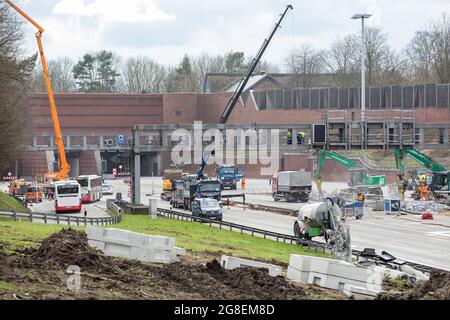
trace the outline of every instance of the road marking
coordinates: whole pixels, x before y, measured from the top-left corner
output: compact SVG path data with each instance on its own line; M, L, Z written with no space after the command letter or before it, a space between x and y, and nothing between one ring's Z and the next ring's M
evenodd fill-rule
M450 239L450 231L437 231L433 232L428 232L425 234L430 235L440 236L449 237Z

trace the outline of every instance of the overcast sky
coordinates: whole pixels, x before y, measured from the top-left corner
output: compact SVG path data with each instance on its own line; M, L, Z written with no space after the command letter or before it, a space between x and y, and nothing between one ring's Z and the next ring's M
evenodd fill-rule
M201 53L220 54L230 51L243 51L248 55L254 55L283 11L287 1L263 0L16 0L18 5L45 28L44 45L48 58L67 56L76 59L85 53L102 49L107 49L123 56L147 55L164 64L171 65L177 64L185 53L196 55ZM291 0L294 10L288 14L264 58L283 67L283 61L290 50L303 44L309 44L319 48L326 49L334 38L360 31L360 23L349 18L356 13L365 12L374 14L367 24L382 28L389 36L389 41L396 50L401 50L409 41L417 30L426 26L432 21L440 17L443 12L450 12L450 0ZM32 27L27 26L27 47L30 52L37 51Z

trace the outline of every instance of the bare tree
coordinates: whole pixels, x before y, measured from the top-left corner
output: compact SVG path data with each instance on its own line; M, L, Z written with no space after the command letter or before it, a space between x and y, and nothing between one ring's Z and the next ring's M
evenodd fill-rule
M359 44L354 36L348 35L343 38L335 40L326 54L326 58L324 60L326 67L333 78L336 85L340 87L348 87L358 85L358 72L360 69L360 57Z
M220 55L212 56L204 53L197 57L191 57L192 65L193 77L196 84L196 92L202 92L205 83L207 73L220 73L225 72L225 57Z
M399 84L402 80L402 73L405 67L405 63L395 52L389 45L387 41L387 35L382 33L381 29L375 28L367 28L365 36L366 52L367 85L376 85Z
M122 69L122 77L124 81L125 91L131 93L155 93L162 92L166 75L166 71L164 67L150 58L140 56L142 57L129 58L125 63Z
M27 58L22 58L22 50L20 45L23 35L20 25L14 14L4 3L0 3L0 108L0 173L9 165L11 161L15 160L23 150L24 143L29 124L29 111L28 111L26 94L28 90L30 77L36 61L37 55Z
M431 36L428 31L418 31L413 38L406 48L405 52L409 62L411 71L409 75L413 82L418 83L423 83L436 80L433 63L433 56L432 51Z
M307 88L313 86L313 82L315 75L321 73L324 69L324 52L316 50L308 45L303 45L303 46L295 50L290 53L286 60L287 67L290 73L292 73L292 84L297 87L302 87Z
M59 57L58 59L48 61L48 65L49 75L53 91L56 93L71 93L76 91L76 85L74 80L72 70L74 65L74 61L67 57ZM33 75L33 81L32 88L33 92L38 93L46 92L47 90L41 64L39 62L38 66L37 66Z
M450 17L444 13L441 19L433 23L431 29L431 49L434 66L438 79L442 83L446 83L450 82Z

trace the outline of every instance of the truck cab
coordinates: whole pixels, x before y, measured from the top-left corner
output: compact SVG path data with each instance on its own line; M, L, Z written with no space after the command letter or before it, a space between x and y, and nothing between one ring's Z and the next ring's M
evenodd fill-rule
M234 165L221 165L216 168L216 172L217 178L221 182L222 188L223 189L225 189L236 190L238 182L242 179L243 175L243 174L239 172L238 168Z
M222 221L223 212L222 214L222 208L218 200L207 198L196 198L192 203L192 215L197 217Z

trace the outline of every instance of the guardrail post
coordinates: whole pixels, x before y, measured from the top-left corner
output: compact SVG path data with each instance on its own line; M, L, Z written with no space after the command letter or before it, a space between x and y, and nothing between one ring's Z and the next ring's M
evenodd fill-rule
M78 227L80 225L78 216L76 219L76 223Z
M16 221L17 221L17 214L14 210L13 212L13 220Z
M60 218L58 215L56 221L57 219L57 225L61 224L60 223Z
M47 224L48 223L47 220L47 214L44 214L44 223Z
M70 225L70 217L67 217L67 221L69 227Z
M29 222L32 223L33 221L33 215L30 211L29 216Z
M87 226L87 219L88 218L84 217L84 225Z

